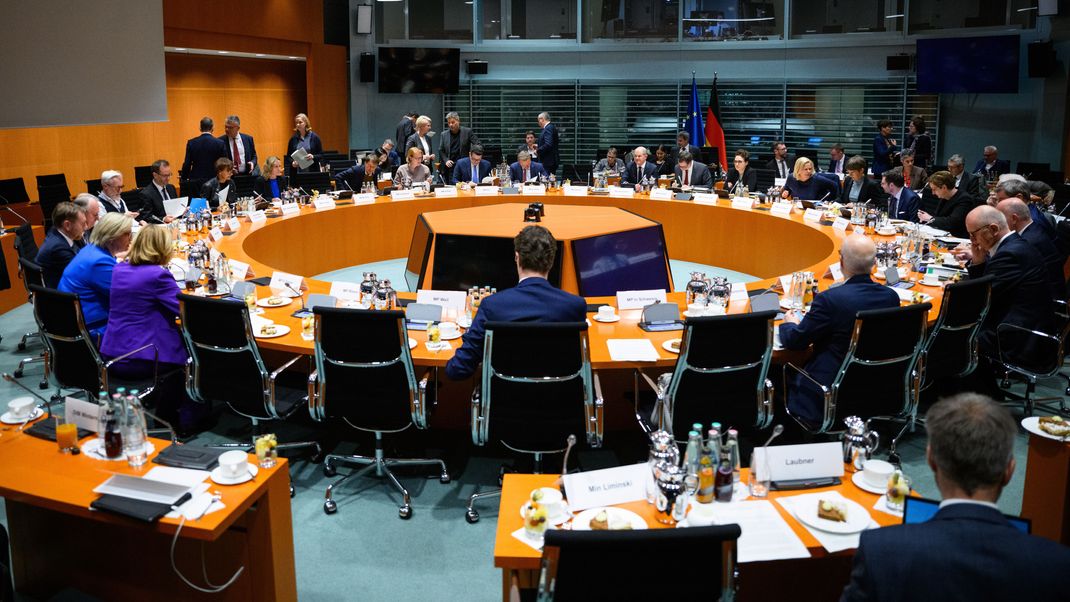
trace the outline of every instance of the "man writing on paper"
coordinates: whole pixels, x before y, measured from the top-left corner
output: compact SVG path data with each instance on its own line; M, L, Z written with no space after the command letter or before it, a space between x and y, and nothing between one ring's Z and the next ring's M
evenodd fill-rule
M871 281L870 274L875 262L876 249L873 241L862 235L850 235L844 241L840 250L840 263L845 280L843 285L829 289L815 296L810 310L804 318L795 311L788 311L778 333L785 349L802 350L814 345L813 353L805 366L806 372L819 383L826 386L831 384L847 352L856 315L859 311L899 307L900 301L894 290ZM789 413L805 423L819 427L824 417L824 397L820 390L800 374L794 373L786 384Z
M708 188L713 188L713 178L707 166L699 162L695 162L691 153L687 151L680 151L678 155L678 164L675 170L675 174L677 183L685 188L697 187Z
M925 416L928 441L926 458L942 498L938 512L927 522L867 530L861 534L850 582L843 592L840 602L938 600L1066 600L1067 594L1065 580L1070 567L1070 548L1019 531L1002 515L996 503L1016 468L1013 449L1017 426L1007 410L990 399L974 393L964 393L936 402Z
M523 183L537 178L541 176L549 176L541 163L533 161L531 155L526 151L520 151L517 156L518 160L510 166L510 178L513 183Z
M537 322L583 322L586 317L586 301L582 298L555 288L548 282L547 278L555 258L557 242L546 228L533 225L524 228L514 239L514 259L516 263L519 281L516 287L503 290L484 299L473 321L472 325L464 335L462 345L446 365L446 375L453 380L465 379L474 373L483 357L485 325L488 321Z
M454 165L452 181L478 184L491 173L491 165L489 161L482 159L483 153L483 148L479 145L473 145L467 157L459 159Z

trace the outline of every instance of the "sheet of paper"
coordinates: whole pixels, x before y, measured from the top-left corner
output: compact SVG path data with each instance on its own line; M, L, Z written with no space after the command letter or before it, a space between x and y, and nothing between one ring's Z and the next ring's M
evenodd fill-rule
M739 563L811 557L809 551L769 500L763 500L713 504L716 524L739 524L742 532L737 544L737 558Z
M310 166L313 161L306 149L302 148L298 148L291 154L291 158L298 163L299 168L304 169Z
M617 361L657 361L659 358L659 354L649 339L609 339L606 341L612 360Z
M181 216L185 212L189 202L189 197L179 197L163 201L166 215L173 217Z
M521 528L513 532L512 536L534 549L541 552L543 547L544 541L543 539L535 539L528 537L523 526Z
M860 533L846 534L831 533L812 528L800 522L800 523L830 554L845 550L857 548L859 544ZM780 497L775 500L792 515L796 515L796 508L800 509L804 506L812 506L817 504L820 499L826 499L830 501L842 501L847 499L835 490L785 497ZM870 518L870 528L879 528L878 524Z
M156 466L147 472L143 478L192 488L208 479L210 474L209 471L198 470L164 466Z

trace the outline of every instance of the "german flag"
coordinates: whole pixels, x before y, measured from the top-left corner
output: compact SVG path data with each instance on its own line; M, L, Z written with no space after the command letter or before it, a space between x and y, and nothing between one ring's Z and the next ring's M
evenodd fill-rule
M726 160L726 146L724 132L722 127L718 93L717 88L717 78L715 74L706 113L705 130L705 138L706 146L718 148L718 160L722 170L727 171L728 167Z

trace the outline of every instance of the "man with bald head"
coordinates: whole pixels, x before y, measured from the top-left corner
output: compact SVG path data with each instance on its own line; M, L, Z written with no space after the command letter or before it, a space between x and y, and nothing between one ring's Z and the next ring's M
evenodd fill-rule
M873 241L862 235L855 234L845 238L840 250L840 264L845 280L843 285L826 290L815 297L809 312L803 318L793 311L787 313L779 331L781 342L786 349L803 350L813 345L813 352L805 367L806 372L816 381L826 386L831 384L848 350L856 315L859 311L899 307L899 297L892 289L876 283L870 277L875 261L876 250ZM823 417L823 395L819 389L796 373L787 383L789 410L791 414L807 424L819 426Z
M1016 232L1039 252L1044 262L1048 281L1051 288L1053 299L1066 299L1066 283L1062 273L1066 258L1058 249L1053 238L1038 224L1034 223L1028 204L1022 197L1028 197L1028 190L1019 182L1020 188L1015 186L1009 187L1016 195L997 202L996 208L1005 216L1009 229Z

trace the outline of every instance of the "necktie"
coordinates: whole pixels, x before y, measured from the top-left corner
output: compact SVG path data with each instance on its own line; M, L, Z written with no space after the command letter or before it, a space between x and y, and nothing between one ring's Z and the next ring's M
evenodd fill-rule
M525 168L524 171L523 179L526 183L530 178L530 172L528 168Z
M889 215L894 218L897 214L897 207L898 197L892 196L890 200Z
M472 182L476 184L480 183L479 182L477 171L478 167L476 165L472 165Z
M235 171L242 172L241 166L242 166L240 158L239 151L236 141L236 138L232 138L232 146L233 160Z
M683 185L685 186L689 185L689 171L691 170L688 170L684 171L684 178Z
M161 189L161 193L163 200L169 200L169 194L168 194L166 186L162 188Z

